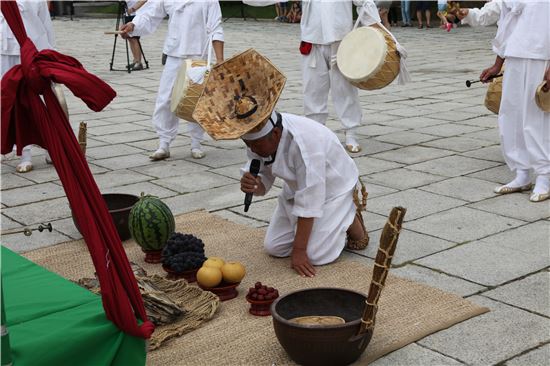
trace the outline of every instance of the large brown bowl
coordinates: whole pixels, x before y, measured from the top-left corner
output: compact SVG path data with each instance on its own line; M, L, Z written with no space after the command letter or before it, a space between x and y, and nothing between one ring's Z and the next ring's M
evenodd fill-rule
M274 328L278 341L292 359L300 365L325 365L329 366L346 365L356 361L364 351L372 336L372 332L368 331L361 336L357 336L366 299L366 295L350 290L335 288L311 288L290 293L277 299L271 306ZM347 322L343 324L322 326L297 324L289 321L294 318L305 316L337 316L342 318Z
M114 223L119 236L122 241L130 239L131 237L128 224L130 210L131 210L135 203L139 202L139 197L131 194L123 194L113 193L111 194L102 194ZM75 218L74 213L71 214L76 228L80 233L80 230Z

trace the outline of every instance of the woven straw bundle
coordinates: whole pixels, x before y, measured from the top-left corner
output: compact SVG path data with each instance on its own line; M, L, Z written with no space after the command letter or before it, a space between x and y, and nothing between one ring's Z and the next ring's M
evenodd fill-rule
M488 87L485 98L484 103L485 107L492 112L498 115L499 114L502 92L502 83L503 77L501 76L492 79L488 85ZM504 65L500 72L503 73L504 71Z
M286 82L286 77L266 58L253 49L249 49L212 68L203 92L196 106L193 117L214 140L237 139L268 119L278 100ZM245 98L253 98L257 104L257 109L247 117L238 118L235 108Z

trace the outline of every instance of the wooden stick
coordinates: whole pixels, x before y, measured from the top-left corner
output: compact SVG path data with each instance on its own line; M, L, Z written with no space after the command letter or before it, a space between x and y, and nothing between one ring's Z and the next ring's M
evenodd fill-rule
M378 307L377 305L389 270L400 232L406 209L402 207L394 207L391 212L381 234L380 243L374 266L372 279L367 297L366 304L363 314L360 328L358 334L362 334L368 330L374 328L376 315Z
M86 154L87 140L87 124L84 122L80 122L78 136L78 141L81 149L84 155Z
M107 35L119 35L125 33L122 31L105 31L104 34Z

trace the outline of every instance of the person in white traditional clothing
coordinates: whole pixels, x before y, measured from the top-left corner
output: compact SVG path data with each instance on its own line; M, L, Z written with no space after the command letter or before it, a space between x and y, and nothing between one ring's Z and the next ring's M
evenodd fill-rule
M28 37L33 41L38 51L55 48L55 41L52 23L46 1L26 0L17 0L17 4L21 14ZM8 25L3 15L0 12L1 52L1 76L3 77L6 72L14 66L20 63L20 47L14 35ZM32 159L31 146L25 146L22 151L20 162L16 167L16 171L20 173L25 173L33 170ZM51 163L48 154L46 154L46 162Z
M270 190L276 178L282 179L283 186L264 241L264 247L269 254L278 257L291 257L292 266L301 276L315 276L315 266L330 263L338 258L345 246L364 249L368 243L368 235L364 227L361 211L365 208L354 194L360 177L357 167L334 133L325 126L309 118L274 111L275 105L284 85L285 78L269 61L253 50L247 50L212 69L201 97L196 106L193 116L214 139L229 139L240 138L246 143L249 162L242 168L241 191L261 197ZM258 166L257 177L250 171L252 166ZM363 192L364 201L367 195Z
M535 94L537 86L544 80L550 85L550 2L519 0L513 1L499 0L488 3L481 9L471 9L459 12L463 22L473 25L488 25L498 20L499 28L493 44L493 50L497 55L494 65L482 72L480 79L485 81L499 73L505 60L507 69L504 73L501 103L498 118L502 151L507 165L516 175L512 181L495 189L496 194L506 194L525 191L532 189L531 169L536 176L535 185L530 196L531 202L540 202L550 198L550 113L540 110L535 103Z
M169 146L178 133L179 119L170 109L171 96L172 90L179 68L186 59L205 59L210 41L218 63L223 61L223 46L224 42L220 4L215 0L191 0L187 1L149 0L140 10L132 21L124 25L119 29L123 32L123 37L140 36L151 34L157 29L164 17L169 16L168 27L168 33L164 44L163 53L167 55L166 63L160 81L159 89L152 121L159 137L159 148L149 156L151 160L163 160L170 156ZM191 137L191 154L193 158L199 159L205 156L201 144L204 137L204 130L196 123L188 121L188 131Z
M352 3L357 6L358 14L363 25L368 25L380 21L377 5L371 0L352 0L326 1L304 0L302 4L301 35L302 70L304 101L304 115L325 125L328 115L328 96L330 91L335 111L342 124L345 131L345 144L347 151L355 153L361 151L361 146L357 140L356 131L361 124L362 118L362 112L357 89L346 80L339 70L336 64L336 54L340 41L353 29L353 20ZM255 6L266 6L275 2L267 0L245 0L244 3Z
M338 258L345 246L347 234L353 240L363 240L366 234L359 219L356 215L356 207L353 200L353 193L358 182L358 169L354 162L345 151L336 135L326 127L308 118L290 114L273 112L272 116L259 131L247 133L241 137L248 147L247 152L249 159L258 159L262 162L259 174L255 178L249 171L250 161L243 169L244 174L241 179L241 190L246 193L252 193L257 196L263 196L269 191L276 177L283 180L283 188L268 228L264 242L264 247L269 254L278 257L291 257L292 266L301 276L315 276L315 265L322 265L332 262Z

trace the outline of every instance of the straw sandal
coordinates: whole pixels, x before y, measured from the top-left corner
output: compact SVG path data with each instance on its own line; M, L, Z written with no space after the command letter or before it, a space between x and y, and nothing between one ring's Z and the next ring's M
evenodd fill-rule
M22 162L16 166L16 172L21 173L26 173L31 171L32 169L33 171L33 166L31 162L27 161L23 162Z
M369 241L369 236L365 226L364 221L362 214L362 211L366 211L366 203L368 194L364 185L360 179L361 189L361 193L362 197L360 202L359 197L359 191L356 187L353 194L353 200L356 207L356 212L355 217L359 218L364 234L363 239L359 240L355 240L350 238L349 234L347 235L346 244L346 248L353 250L361 250L365 249L368 245Z
M541 202L547 200L549 197L550 199L550 192L546 192L548 193L539 193L541 194L532 193L530 197L530 201L533 202Z
M148 157L152 160L155 161L163 160L170 157L170 153L169 150L166 150L162 148L160 148L157 150L152 154Z
M494 192L501 195L513 193L527 191L531 189L532 188L532 184L530 183L528 184L523 186L517 187L512 187L505 185L498 187L494 188Z

